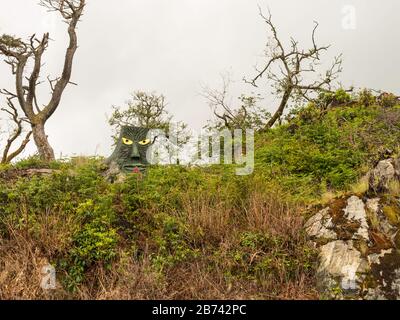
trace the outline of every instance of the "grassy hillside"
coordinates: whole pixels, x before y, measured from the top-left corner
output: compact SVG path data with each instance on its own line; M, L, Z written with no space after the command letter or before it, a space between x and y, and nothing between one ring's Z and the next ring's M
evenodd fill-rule
M235 176L233 166L215 166L207 168L167 167L151 167L143 180L132 174L124 183L110 184L101 176L104 169L101 159L80 158L44 165L34 157L0 169L0 298L143 298L196 298L200 299L281 298L319 298L314 281L316 254L307 241L302 228L307 206L328 200L336 194L362 189L363 183L359 180L375 162L390 153L397 153L400 136L400 107L369 105L361 100L346 106L323 108L311 104L296 111L289 122L256 137L256 167L253 175L245 177ZM43 291L39 286L41 267L49 262L57 268L58 290ZM44 167L54 169L51 175L28 175L25 169Z

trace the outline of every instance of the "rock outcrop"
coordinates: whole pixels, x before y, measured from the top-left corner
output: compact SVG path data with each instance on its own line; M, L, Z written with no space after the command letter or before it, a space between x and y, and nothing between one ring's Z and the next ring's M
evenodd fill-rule
M388 159L379 162L377 166L370 172L369 191L362 195L351 195L336 199L328 206L315 213L307 222L305 226L306 231L318 250L319 254L319 264L317 270L318 287L325 297L340 299L400 299L400 234L399 230L400 214L400 195L390 191L391 183L398 183L399 175L399 161L394 159Z
M379 162L377 166L371 171L369 184L371 189L376 192L385 192L389 190L389 186L390 182L395 178L396 171L394 166L395 162L393 159L386 159L388 160L383 160Z

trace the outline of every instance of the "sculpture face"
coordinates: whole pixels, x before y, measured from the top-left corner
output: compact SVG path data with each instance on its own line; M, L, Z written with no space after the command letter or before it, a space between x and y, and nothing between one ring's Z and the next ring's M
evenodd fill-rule
M125 126L121 128L121 133L114 152L108 160L108 162L114 161L119 167L122 172L127 173L133 173L144 172L148 163L146 156L147 150L152 143L152 141L146 137L150 129L146 128Z

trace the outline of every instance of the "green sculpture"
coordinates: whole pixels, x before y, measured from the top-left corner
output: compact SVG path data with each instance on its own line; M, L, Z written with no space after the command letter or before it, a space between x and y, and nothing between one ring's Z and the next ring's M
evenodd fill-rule
M114 151L112 155L106 160L110 167L117 166L122 173L144 173L149 162L147 160L146 155L148 149L154 141L148 137L149 128L127 126L123 126Z

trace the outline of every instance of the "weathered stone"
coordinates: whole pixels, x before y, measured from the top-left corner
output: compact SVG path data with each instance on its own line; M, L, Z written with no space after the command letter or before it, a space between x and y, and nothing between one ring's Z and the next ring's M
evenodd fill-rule
M400 248L400 232L398 231L397 231L394 236L393 238L394 238L393 240L396 247L399 248Z
M393 160L393 164L395 171L395 173L398 179L400 176L400 158L396 158Z
M347 198L339 198L336 202L332 202L330 206L320 211L309 219L306 224L306 230L308 234L318 246L319 256L319 264L317 270L318 287L325 297L336 299L362 299L375 300L400 299L400 242L399 221L395 202L387 202L394 197L383 194L381 198L363 199L353 195ZM340 207L334 204L340 201ZM395 212L391 212L387 208L392 208Z
M394 271L394 278L391 284L391 290L392 288L393 293L397 295L397 299L400 299L400 268Z
M380 205L380 198L375 198L371 199L367 199L365 206L366 208L367 213L367 217L369 220L371 227L374 228L378 229L380 225L379 213Z
M360 284L362 281L360 274L365 273L368 269L368 264L366 260L362 258L361 254L353 245L353 241L347 241L337 240L320 247L320 264L317 271L323 284L330 283L325 279L337 279L336 285L340 287L342 291L356 291L360 289ZM325 288L328 290L332 288Z
M354 233L353 239L359 239L361 238L367 241L369 240L369 236L368 232L369 226L368 227L367 217L363 201L356 196L351 196L347 201L347 206L344 210L345 214L345 218L351 221L359 222L360 226L355 234Z
M371 264L371 276L374 284L371 291L377 292L382 295L387 299L393 300L394 299L400 299L400 255L398 250L390 250L386 251L382 251L378 258L373 260Z
M363 299L366 300L383 300L381 301L387 300L387 299L384 294L380 288L368 288L367 292Z
M373 169L370 176L369 185L372 190L376 192L384 192L389 190L389 184L395 177L395 169L393 163L393 159L386 159L388 160L383 160L379 162L377 166Z
M373 213L378 214L379 208L379 206L380 198L374 198L370 199L367 199L366 204L366 208L372 212Z
M336 233L331 229L334 225L333 226L332 218L329 214L329 207L320 211L308 220L305 226L306 231L308 235L312 238L316 238L328 240L333 240L337 238Z

